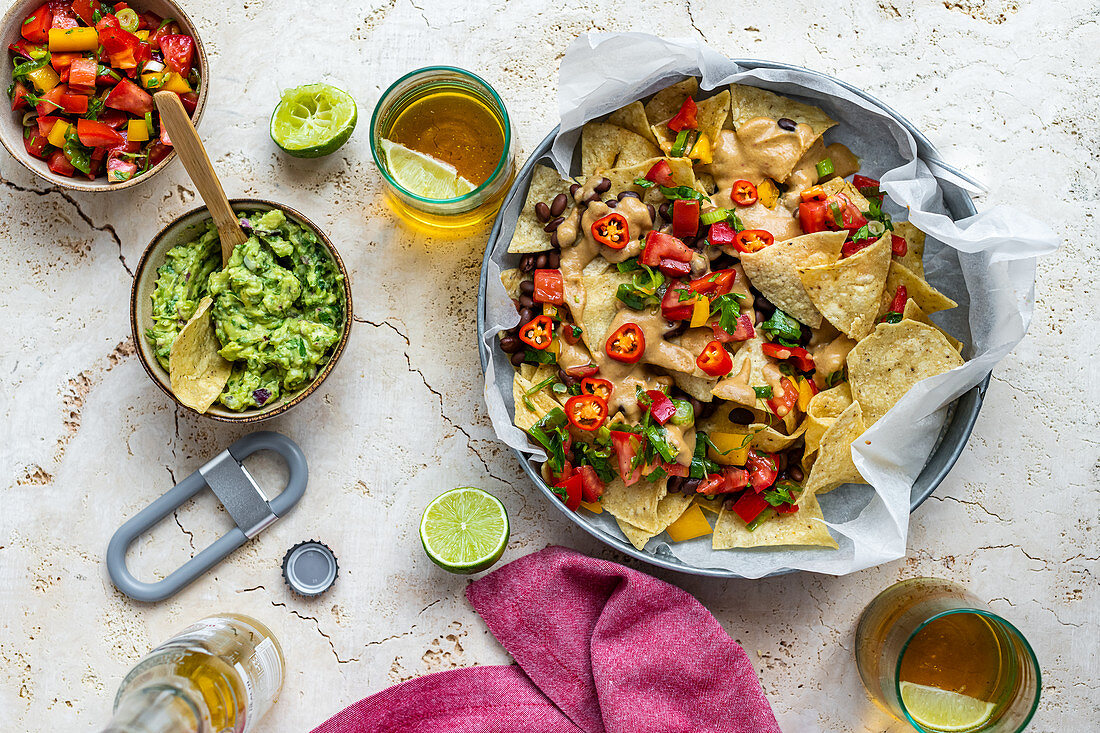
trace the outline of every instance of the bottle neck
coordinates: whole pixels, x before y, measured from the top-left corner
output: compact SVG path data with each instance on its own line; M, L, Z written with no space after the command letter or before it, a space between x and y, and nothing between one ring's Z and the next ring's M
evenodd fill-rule
M159 683L130 690L119 700L111 722L101 733L207 733L201 717L194 703L177 687Z

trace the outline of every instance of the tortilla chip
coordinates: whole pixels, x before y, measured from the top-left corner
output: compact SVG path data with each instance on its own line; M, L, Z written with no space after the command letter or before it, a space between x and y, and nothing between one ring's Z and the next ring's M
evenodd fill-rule
M811 468L805 487L805 491L820 494L825 493L845 483L866 483L856 468L851 455L851 445L865 430L861 406L857 403L853 403L834 419L821 437L818 455Z
M704 511L717 516L721 511L724 500L724 497L718 496L705 496L697 493L693 498L694 503Z
M657 530L652 532L641 529L616 517L616 521L620 529L631 543L639 550L643 549L649 540L663 532L681 516L692 503L692 496L681 493L666 494L657 504Z
M769 546L819 546L838 549L838 545L822 521L823 516L816 498L812 492L804 491L797 503L799 512L777 515L767 520L753 531L749 531L746 524L735 512L722 509L714 529L712 546L715 550Z
M915 384L921 380L950 370L963 364L963 359L940 331L933 327L911 320L903 320L896 324L883 323L878 325L873 333L858 343L849 354L847 358L850 385L854 399L862 406L864 420L868 428L876 422Z
M614 168L601 171L602 175L612 182L608 195L617 195L624 191L633 191L643 194L647 193L643 188L634 185L635 179L645 176L651 168L661 160L666 160L671 168L674 186L684 185L693 186L695 182L695 177L691 161L686 158L662 158L656 157L632 166Z
M641 136L656 146L657 141L652 132L646 113L644 104L640 101L635 101L611 113L607 119L608 123L622 127Z
M823 191L830 196L842 194L854 205L858 208L860 212L867 212L870 208L870 203L866 197L848 181L842 178L837 177L829 180L821 184Z
M961 352L963 346L962 342L956 339L941 328L930 319L916 303L912 298L909 298L906 303L903 314L904 319L912 320L932 326L941 332L956 350Z
M554 197L568 189L568 182L563 180L554 168L540 165L534 168L527 194L526 202L518 218L513 236L508 248L508 253L527 253L551 250L550 235L543 231L544 224L540 222L534 212L535 204L542 201L548 204Z
M513 378L514 424L522 430L527 430L553 409L561 405L554 399L549 388L545 388L528 396L526 392L539 382L529 382L516 373Z
M766 117L775 120L785 117L801 124L807 124L812 128L816 138L820 137L827 130L837 124L820 109L811 105L801 103L759 88L745 85L733 84L730 88L731 98L731 118L736 129L753 118Z
M924 278L923 256L925 245L925 234L919 230L912 224L908 222L893 222L893 232L906 240L907 246L907 253L901 257L895 257L894 261L904 266L919 277Z
M655 534L664 529L660 527L657 508L660 501L666 494L667 478L651 482L644 478L627 487L620 477L616 477L608 484L600 500L602 506L615 517L643 531Z
M799 269L799 274L806 291L817 310L835 326L851 338L860 340L874 329L884 286L891 263L890 235L887 231L878 241L847 258L832 264Z
M712 391L716 383L715 379L696 376L680 372L672 371L670 373L677 387L692 397L702 402L711 402L714 398Z
M805 472L812 465L813 459L820 447L821 439L825 432L835 421L836 417L829 417L819 418L808 414L804 422L805 430L803 434L804 447L802 464Z
M753 424L748 427L753 434L750 445L765 452L772 453L784 450L794 443L797 439L803 435L806 429L806 423L804 419L801 424L789 435L780 432L774 428L764 424Z
M733 366L729 375L718 382L712 391L714 396L761 411L765 410L765 402L752 394L751 398L748 393L755 387L770 386L763 376L763 368L771 362L761 349L765 339L761 334L742 343L741 348L732 356Z
M717 190L717 183L711 174L706 172L698 172L696 176L695 188L710 196L714 194Z
M799 272L801 268L829 265L838 261L847 232L823 231L796 237L771 245L753 253L742 253L740 256L744 271L750 282L768 300L797 320L813 328L818 328L821 324L822 316L805 290Z
M616 295L619 285L630 282L631 274L619 272L616 266L608 263L602 257L597 257L583 269L581 279L585 294L585 304L581 314L573 314L578 317L577 323L582 329L582 340L592 354L599 353L603 348L612 322L620 309Z
M729 93L725 89L722 93L697 102L696 118L698 133L706 135L712 146L717 142L717 137L729 115ZM653 133L662 151L668 154L673 147L677 134L668 128L667 123L673 115L652 126ZM679 111L678 107L673 114Z
M597 170L632 166L660 155L661 151L658 147L645 138L622 127L600 122L589 122L582 128L581 143L581 160L582 172L585 178Z
M518 299L520 294L519 289L520 284L526 277L522 271L517 267L501 271L500 278L501 282L508 296L513 299Z
M650 126L661 123L669 119L678 112L686 98L695 96L698 91L698 79L691 77L671 85L656 93L650 101L643 106Z
M924 313L928 314L956 307L957 303L936 289L897 261L893 260L890 265L879 308L879 316L887 312L899 286L906 288L908 298L912 299Z
M850 386L846 381L832 388L820 392L812 397L807 406L807 414L819 418L832 418L838 416L853 403L853 399Z
M181 403L200 413L205 413L221 394L232 372L232 364L218 353L222 346L217 337L210 312L212 301L211 297L205 297L200 302L192 316L180 331L171 345L169 359L169 376L173 393Z

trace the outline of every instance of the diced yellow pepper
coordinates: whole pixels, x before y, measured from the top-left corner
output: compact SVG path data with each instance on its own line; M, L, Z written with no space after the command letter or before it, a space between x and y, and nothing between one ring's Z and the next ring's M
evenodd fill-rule
M697 161L703 164L710 164L712 161L712 148L708 136L704 133L700 133L696 142L689 152L688 157Z
M722 465L742 465L746 463L751 446L751 442L747 433L737 433L715 432L708 435L715 448L708 451L709 457L714 461Z
M708 319L710 315L710 299L706 296L700 295L694 304L690 324L691 329L706 325Z
M144 119L132 119L128 121L127 130L127 142L141 142L150 140L148 128Z
M590 503L582 501L580 506L585 509L595 514L599 514L603 512L602 505L598 502Z
M559 313L558 308L556 305L549 303L543 303L543 314L551 317L552 318L559 318Z
M50 144L60 148L64 146L66 142L66 135L70 129L70 124L62 120L57 120L54 124L49 133L47 139Z
M769 178L765 178L757 187L758 199L761 204L770 209L773 209L778 201L780 194L777 185Z
M192 92L192 88L187 81L179 74L175 72L168 72L167 77L160 88L165 90L180 94Z
M148 41L150 33L148 30L137 30L134 34L138 39L144 42Z
M50 52L76 52L96 50L99 46L98 33L95 28L85 27L75 27L66 29L50 28L48 35L48 47Z
M560 354L561 348L561 344L560 340L555 336L547 348L548 353L552 353L556 356Z
M60 83L60 77L52 67L48 65L34 71L30 72L27 76L38 91L43 94L51 90Z
M696 504L692 504L681 516L666 529L670 539L675 542L681 542L709 534L713 531L702 510Z
M804 377L800 377L798 381L798 392L799 394L797 404L798 408L804 413L807 409L808 405L813 396L809 381Z

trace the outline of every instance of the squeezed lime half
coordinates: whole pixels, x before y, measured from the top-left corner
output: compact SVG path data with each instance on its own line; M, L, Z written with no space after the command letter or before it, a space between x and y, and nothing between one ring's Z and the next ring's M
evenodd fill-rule
M317 83L288 89L282 93L281 100L271 116L269 130L272 140L283 150L294 157L315 158L333 153L349 139L357 120L357 107L351 95L344 91L328 84Z
M493 565L502 555L509 537L509 523L506 509L497 498L478 488L464 487L450 490L433 499L423 513L420 526L420 535L425 551L433 562L452 573L467 574L483 571Z
M404 189L427 199L442 200L456 198L474 190L476 186L460 175L455 167L438 159L389 140L383 138L378 141L391 175Z

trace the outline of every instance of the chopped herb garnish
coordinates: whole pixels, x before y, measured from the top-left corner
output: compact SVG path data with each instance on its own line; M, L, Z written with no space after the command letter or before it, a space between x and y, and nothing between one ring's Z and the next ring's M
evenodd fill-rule
M658 184L647 179L643 177L639 177L634 180L633 185L637 186L644 189L648 189Z
M680 186L672 187L660 186L660 190L666 199L672 201L680 199L695 200L702 202L709 201L709 197L705 194L689 186Z
M525 361L529 363L544 364L551 364L556 362L556 355L548 350L538 350L527 348L525 351Z
M718 297L711 301L711 310L710 317L719 316L718 324L721 329L731 334L736 330L737 321L741 314L740 301L745 296L737 293L730 293Z
M773 395L773 391L771 386L762 386L760 387L753 387L754 391L757 398L764 400L771 399Z
M761 329L769 339L777 341L787 346L797 346L802 334L799 322L781 310L777 308L769 318L761 325Z

